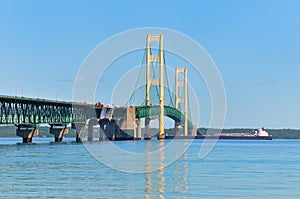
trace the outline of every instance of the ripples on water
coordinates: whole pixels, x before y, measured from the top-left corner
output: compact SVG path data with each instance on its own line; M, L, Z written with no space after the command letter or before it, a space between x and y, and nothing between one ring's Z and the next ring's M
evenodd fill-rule
M20 139L0 139L0 153L1 157L0 164L0 198L132 198L252 198L300 198L300 141L283 140L263 141L238 141L220 140L210 154L204 159L198 159L199 149L203 140L195 140L186 152L179 159L168 166L164 167L166 156L164 152L162 158L154 159L148 158L136 164L146 171L154 165L159 165L158 170L151 172L138 173L134 174L123 172L109 168L98 161L88 152L83 144L49 144L50 139L39 139L37 145L20 145L14 144ZM126 141L114 142L115 145L125 150L141 152L149 149L154 150L165 146L169 141L162 142L155 140L149 141ZM114 153L112 159L119 164L134 165L125 161ZM99 153L109 154L109 149L102 148ZM179 146L187 143L182 140L176 140ZM106 143L92 143L96 146Z

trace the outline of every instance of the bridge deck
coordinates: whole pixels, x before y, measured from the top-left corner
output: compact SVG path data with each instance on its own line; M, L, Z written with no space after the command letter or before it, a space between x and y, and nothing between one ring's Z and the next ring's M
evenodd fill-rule
M16 124L29 123L33 124L46 123L61 123L65 124L75 122L85 122L89 118L100 118L101 110L103 107L103 105L98 106L93 104L89 104L76 102L68 102L64 101L50 100L35 98L16 97L8 96L0 96L0 124ZM136 106L136 119L154 116L159 116L160 112L159 106ZM184 122L184 116L181 112L174 108L169 106L165 106L165 116L170 118L177 122ZM119 119L123 116L122 112L127 108L125 107L116 107L114 111L114 115L115 119ZM192 122L188 121L188 127L192 129Z

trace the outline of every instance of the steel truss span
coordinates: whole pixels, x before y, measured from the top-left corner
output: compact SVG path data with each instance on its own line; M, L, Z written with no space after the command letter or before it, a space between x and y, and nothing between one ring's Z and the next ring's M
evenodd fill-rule
M17 125L22 124L30 124L34 125L43 124L53 124L58 123L68 125L66 124L81 122L85 122L87 118L91 117L94 118L100 115L101 107L80 103L76 103L59 101L39 99L16 97L0 96L0 124L13 124Z

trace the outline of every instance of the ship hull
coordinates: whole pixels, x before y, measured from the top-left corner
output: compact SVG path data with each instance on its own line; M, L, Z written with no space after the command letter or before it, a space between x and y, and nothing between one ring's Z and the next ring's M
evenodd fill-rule
M222 135L220 136L165 136L165 139L217 139L234 140L272 140L272 136L238 136L240 135L235 136L231 136L225 135L227 136Z

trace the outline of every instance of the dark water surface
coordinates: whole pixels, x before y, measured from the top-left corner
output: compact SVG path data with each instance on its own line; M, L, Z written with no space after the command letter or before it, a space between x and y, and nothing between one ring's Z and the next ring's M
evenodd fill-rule
M0 138L0 198L222 198L300 198L300 140L245 141L219 140L213 150L203 159L199 159L199 149L203 141L195 140L186 152L170 165L166 167L162 166L157 171L147 172L147 165L160 165L160 159L147 159L147 162L138 162L145 167L145 172L133 174L112 169L96 160L86 149L87 144L48 144L53 139L35 139L39 144L32 145L14 144L21 139ZM148 147L161 147L160 140L142 141L126 141L114 142L115 145L125 150L129 147L131 151L144 151ZM100 153L109 155L109 149L102 148ZM186 144L184 140L176 140L178 146ZM118 155L114 155L111 161L119 161ZM106 146L98 142L92 144ZM170 142L165 140L164 144Z

